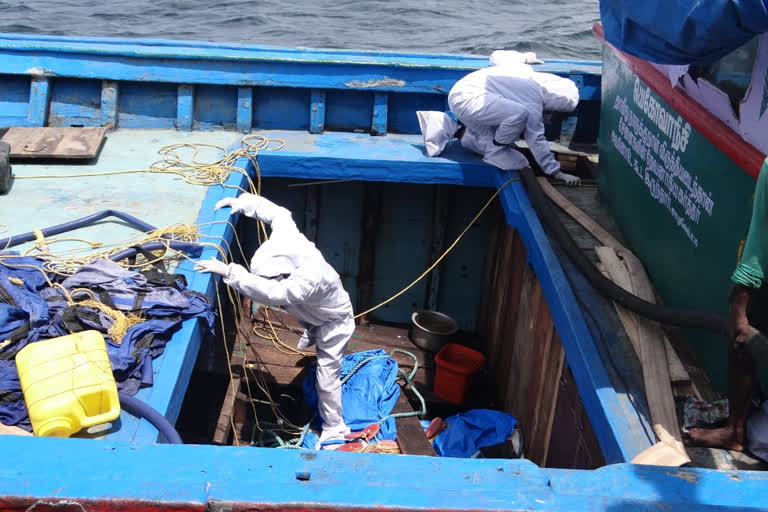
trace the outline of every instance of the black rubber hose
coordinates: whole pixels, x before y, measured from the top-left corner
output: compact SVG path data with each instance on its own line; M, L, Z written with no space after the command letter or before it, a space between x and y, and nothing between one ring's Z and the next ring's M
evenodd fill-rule
M526 188L530 200L541 221L548 229L551 235L586 278L593 288L603 295L639 315L662 324L686 328L702 328L718 334L728 335L728 324L726 316L721 313L704 311L675 309L648 302L628 292L604 276L578 247L563 225L548 201L532 169L527 168L520 171L521 180Z
M171 444L183 444L181 437L170 422L161 414L147 404L129 395L119 392L118 394L121 408L130 414L147 420L161 433L165 436L166 440Z

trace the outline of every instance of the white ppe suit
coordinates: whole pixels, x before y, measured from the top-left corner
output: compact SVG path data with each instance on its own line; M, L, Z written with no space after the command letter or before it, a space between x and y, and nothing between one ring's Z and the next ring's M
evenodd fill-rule
M576 178L560 172L560 166L553 156L545 136L543 110L565 112L573 111L578 103L578 89L572 81L552 74L536 72L527 62L532 60L526 53L496 51L490 58L491 66L472 72L457 82L451 89L448 96L448 104L453 113L466 128L460 140L463 146L483 156L485 162L505 170L516 170L528 166L527 159L512 146L522 134L537 162L545 174L563 179ZM459 126L444 113L436 112L417 112L428 156L436 156L441 152L449 139L453 138Z
M265 222L271 226L271 236L255 251L250 264L250 272L240 265L230 263L223 282L261 304L282 307L306 328L298 347L305 348L315 344L317 353L317 378L318 406L323 425L322 441L341 438L350 431L343 421L340 375L341 363L347 343L355 329L352 305L336 271L326 262L321 253L297 228L290 211L273 203L262 197L250 194L241 194L237 199L223 199L216 207L232 206L233 211L240 211L248 216Z

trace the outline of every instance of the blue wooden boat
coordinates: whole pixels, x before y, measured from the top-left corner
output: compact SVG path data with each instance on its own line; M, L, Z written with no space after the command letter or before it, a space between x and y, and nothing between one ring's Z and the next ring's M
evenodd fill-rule
M415 308L428 307L451 313L464 331L477 336L488 360L498 407L516 413L526 433L528 460L466 459L298 451L245 446L167 445L153 426L126 413L97 439L64 439L0 436L0 445L10 461L0 472L0 507L10 510L45 509L312 510L613 510L625 509L743 510L760 508L764 477L755 472L630 465L628 461L654 443L644 400L624 354L628 341L596 321L614 311L556 253L515 174L501 173L457 147L435 159L425 157L415 111L446 109L446 93L462 75L488 64L486 57L298 49L152 40L53 37L0 34L0 127L109 127L99 158L85 163L15 163L13 189L0 200L0 220L11 234L25 233L108 209L123 211L157 227L183 222L205 227L203 233L225 248L236 242L226 211L213 212L213 204L247 186L244 174L230 173L225 186L192 186L175 176L142 173L24 180L24 176L90 174L148 168L161 146L196 142L237 149L248 132L285 143L279 150L262 149L256 159L264 193L290 208L299 224L341 274L358 310L392 295L433 261L497 188L513 179L498 195L500 209L482 216L429 282L420 283L399 300L371 314L371 323L403 323ZM201 326L189 320L154 364L154 384L136 395L173 422L178 419L190 380L205 361ZM564 146L594 148L598 132L601 90L600 62L549 60L541 69L573 78L582 98L575 115L547 126L556 151L569 158L575 154ZM112 222L88 226L79 235L111 243L126 238L132 229ZM177 266L193 290L214 297L217 283L184 261ZM374 233L363 227L372 202L380 205ZM244 156L236 163L256 179L255 163ZM218 250L206 246L201 257L214 257Z

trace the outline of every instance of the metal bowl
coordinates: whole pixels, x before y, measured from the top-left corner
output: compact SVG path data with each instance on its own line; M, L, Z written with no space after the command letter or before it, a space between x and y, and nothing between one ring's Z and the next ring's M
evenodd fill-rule
M409 338L413 343L424 350L432 352L437 352L449 341L451 336L457 332L458 326L455 320L446 314L434 311L421 311L412 313L411 322L411 326L409 330Z

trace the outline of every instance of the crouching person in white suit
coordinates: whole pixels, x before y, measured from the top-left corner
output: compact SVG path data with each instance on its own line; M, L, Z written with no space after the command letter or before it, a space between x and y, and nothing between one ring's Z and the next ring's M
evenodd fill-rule
M222 275L225 283L245 295L262 304L282 307L297 319L306 329L298 345L301 350L316 344L318 407L323 426L318 447L330 440L342 439L350 432L343 419L340 375L341 363L347 343L355 329L353 311L349 296L343 287L338 274L325 260L320 252L297 228L290 211L259 196L245 193L236 198L224 198L214 208L231 207L233 213L238 212L269 224L272 230L271 237L255 251L250 264L250 272L240 265L224 263L214 259L199 262L194 269L203 272L210 272Z
M573 81L552 74L536 72L525 62L499 58L500 51L491 56L491 66L468 74L454 85L448 95L448 106L461 123L456 122L443 112L422 111L417 113L428 156L438 156L451 138L459 138L462 146L482 156L485 162L504 170L518 170L528 166L528 161L514 146L515 141L523 136L535 159L545 174L571 185L578 185L580 181L578 177L562 172L546 141L543 117L544 111L565 112L573 111L579 102L578 89Z

